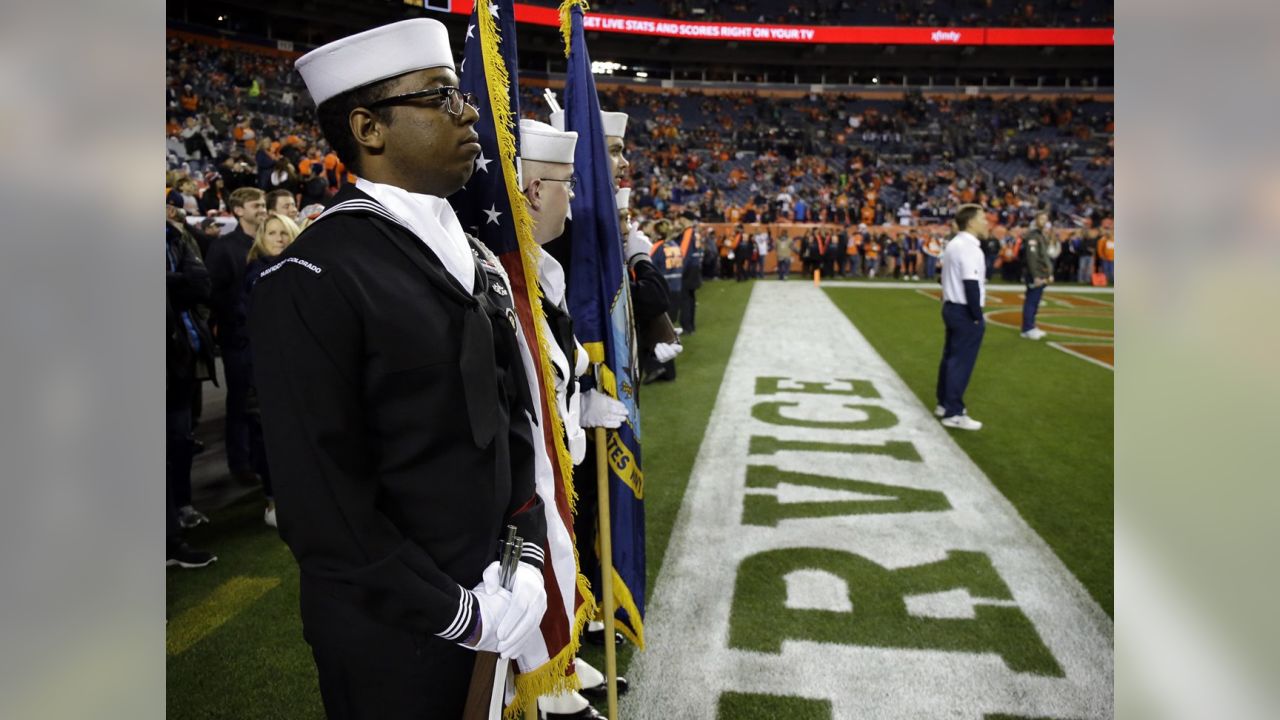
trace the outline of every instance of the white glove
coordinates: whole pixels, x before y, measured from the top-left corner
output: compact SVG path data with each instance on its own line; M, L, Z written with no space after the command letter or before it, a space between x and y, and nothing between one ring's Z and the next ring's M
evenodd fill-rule
M682 345L674 343L657 343L654 347L655 356L658 361L664 363L674 359L683 349Z
M629 230L625 248L626 260L631 261L629 260L637 255L643 255L648 256L653 243L644 233L639 230L638 223L633 222Z
M586 436L581 426L576 426L572 428L566 428L567 440L566 445L571 457L571 461L574 466L580 465L585 458L586 442Z
M480 618L481 634L474 645L469 646L463 643L464 646L479 651L498 652L499 645L498 634L500 622L507 613L510 604L512 593L499 585L499 562L493 562L487 567L482 576L483 580L472 591Z
M628 418L627 407L619 401L605 394L593 389L581 394L581 414L580 423L582 427L594 427L617 428Z
M585 457L586 439L581 423L581 404L582 392L575 391L569 401L567 411L564 418L564 424L567 448L570 454L573 465L579 465ZM574 380L574 386L578 386L578 381Z
M537 633L547 606L547 602L542 571L534 566L519 562L514 576L510 604L497 629L498 642L497 647L500 657L509 659L521 654L524 644L531 638L531 634Z

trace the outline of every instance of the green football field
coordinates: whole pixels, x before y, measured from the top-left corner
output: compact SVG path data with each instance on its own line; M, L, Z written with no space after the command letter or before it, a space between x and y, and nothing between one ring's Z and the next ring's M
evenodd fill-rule
M971 413L991 426L980 433L952 433L956 440L1108 614L1112 613L1112 371L1046 345L1020 339L1016 330L990 326L967 398ZM205 570L168 571L168 716L174 718L310 718L323 716L310 657L297 616L297 569L287 549L262 521L259 501L246 500L211 514L212 524L190 532L191 543L217 552L220 562ZM710 282L699 293L698 331L685 339L676 382L647 385L641 391L646 493L648 576L650 597L754 283ZM931 408L942 331L936 301L914 290L829 288L825 291L927 407ZM583 656L598 667L604 666L601 649L588 647ZM1091 318L1075 321L1081 327L1110 330L1108 323ZM633 653L624 646L619 667L625 674ZM746 709L725 716L748 717Z
M1040 343L1020 338L1018 330L989 323L966 398L969 414L988 424L981 432L952 432L954 439L971 456L1039 536L1047 542L1109 616L1113 613L1113 372L1051 348L1044 343L1069 337L1052 334ZM933 408L943 334L939 305L933 299L915 291L838 288L826 292L928 408ZM1081 325L1104 318L1079 317Z

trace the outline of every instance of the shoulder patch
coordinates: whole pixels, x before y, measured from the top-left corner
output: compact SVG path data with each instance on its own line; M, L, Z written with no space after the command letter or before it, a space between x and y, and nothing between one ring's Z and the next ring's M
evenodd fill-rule
M289 257L263 270L259 275L259 279L264 278L289 263L296 264L305 268L318 275L323 272L322 268L310 262L294 257Z

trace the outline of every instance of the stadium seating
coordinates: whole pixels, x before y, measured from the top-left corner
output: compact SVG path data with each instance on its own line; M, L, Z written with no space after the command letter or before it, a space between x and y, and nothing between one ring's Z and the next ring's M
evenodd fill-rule
M1048 206L1057 218L1098 221L1112 214L1113 105L1105 102L1062 96L1008 98L927 96L914 90L886 99L831 93L783 96L759 93L713 94L679 88L656 93L601 85L601 105L631 114L628 136L635 204L656 215L690 210L709 220L726 220L748 207L760 216L778 211L775 201L780 192L806 199L816 218L858 222L863 204L872 206L868 218L875 224L894 223L900 206L907 201L920 221L946 216L967 196L1003 207L1009 222L1025 223L1036 206ZM235 147L254 152L239 128L252 128L255 136L296 136L307 146L322 146L314 115L290 59L171 36L168 46L169 136L167 140L169 167L196 178L224 164ZM546 118L541 83L523 88L521 103L524 115ZM185 118L195 117L213 152L202 152L182 135ZM185 109L181 96L192 93L200 98L195 112ZM260 91L255 97L250 90L256 80Z

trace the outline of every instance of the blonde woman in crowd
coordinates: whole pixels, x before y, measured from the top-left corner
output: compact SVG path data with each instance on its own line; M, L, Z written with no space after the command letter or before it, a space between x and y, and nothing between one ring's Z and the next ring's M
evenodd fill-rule
M294 220L283 214L271 213L265 222L260 225L252 246L246 258L246 285L251 288L257 274L250 271L255 264L261 265L260 271L294 241L300 233L300 229Z

